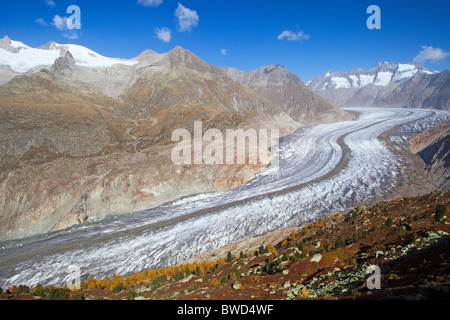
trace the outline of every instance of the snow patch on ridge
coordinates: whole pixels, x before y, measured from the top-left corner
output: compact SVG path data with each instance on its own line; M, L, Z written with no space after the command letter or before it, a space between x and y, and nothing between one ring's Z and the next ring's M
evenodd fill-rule
M23 42L11 40L10 43L11 47L18 48L31 48L23 43Z
M369 84L373 82L374 80L374 76L372 75L360 75L360 86L363 87L364 87Z
M418 72L418 70L414 65L408 64L399 64L398 69L399 77L398 75L397 81L401 81L410 79L411 78Z
M28 48L26 49L22 49L17 53L13 53L3 49L0 49L0 65L5 65L10 67L14 71L18 73L26 73L36 67L41 66L48 65L52 65L54 62L60 55L59 51L46 51L38 49Z
M333 77L331 79L334 84L336 89L343 88L351 88L351 86L348 80L348 79L340 77Z
M379 72L377 77L374 83L377 86L388 86L391 81L393 74L392 72Z

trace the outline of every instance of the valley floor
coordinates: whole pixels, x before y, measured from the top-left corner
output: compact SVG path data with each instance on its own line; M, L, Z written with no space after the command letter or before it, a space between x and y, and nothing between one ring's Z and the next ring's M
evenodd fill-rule
M281 142L279 170L270 167L257 178L244 185L229 191L197 195L178 200L153 209L52 234L43 239L32 241L19 241L15 247L0 250L0 286L6 288L16 284L21 284L33 287L38 284L60 286L66 284L70 276L67 270L72 264L80 268L83 279L111 277L115 274L126 275L136 272L175 265L195 256L237 241L262 235L272 231L299 226L314 222L334 212L343 211L358 205L371 203L390 198L403 188L402 194L408 196L427 193L433 186L431 181L416 181L413 166L404 146L412 133L423 131L449 118L449 112L425 110L384 109L351 109L359 114L356 120L304 128L287 137Z

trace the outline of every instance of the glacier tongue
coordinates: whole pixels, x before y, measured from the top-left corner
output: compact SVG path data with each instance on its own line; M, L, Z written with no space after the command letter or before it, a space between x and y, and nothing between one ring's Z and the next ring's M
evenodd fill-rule
M381 109L347 109L359 113L357 120L316 126L301 129L283 140L280 147L280 167L278 172L267 171L248 183L232 190L188 197L157 208L112 221L61 233L50 238L0 252L0 286L7 287L13 284L24 284L33 286L39 283L46 285L64 285L67 281L69 265L76 265L81 268L83 278L90 277L101 278L115 274L124 274L175 264L201 253L246 238L260 235L276 229L301 225L328 213L347 209L357 204L363 204L387 193L393 188L393 180L401 171L401 164L378 137L389 129L401 126L397 131L403 134L412 130L429 127L432 123L450 118L450 113L427 110Z

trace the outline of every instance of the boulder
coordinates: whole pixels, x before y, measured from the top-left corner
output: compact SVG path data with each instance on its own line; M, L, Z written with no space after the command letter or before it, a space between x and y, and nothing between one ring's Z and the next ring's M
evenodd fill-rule
M242 289L242 286L240 282L236 281L233 285L232 288L236 290L238 290Z

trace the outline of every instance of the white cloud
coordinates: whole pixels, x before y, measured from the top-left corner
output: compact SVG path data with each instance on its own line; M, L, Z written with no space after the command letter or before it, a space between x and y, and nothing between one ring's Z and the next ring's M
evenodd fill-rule
M36 19L35 22L39 24L39 25L46 26L48 25L46 21L42 18L38 18L40 19Z
M199 17L196 11L185 7L180 3L178 3L178 7L175 12L175 16L178 20L178 31L183 32L188 32L192 31L192 29L198 26L199 18Z
M138 0L138 4L140 4L147 7L156 7L162 4L163 2L163 0Z
M67 27L67 22L68 18L66 17L62 17L58 15L55 15L53 19L51 24L55 26L58 30L63 32L63 37L70 39L77 39L79 38L79 34L76 29L70 30Z
M52 0L46 0L46 4L50 7L52 8L56 6L55 2Z
M221 49L221 54L223 55L227 55L227 50L225 49Z
M414 59L414 62L418 63L422 63L428 61L437 62L444 59L448 56L450 55L450 52L446 52L440 48L434 48L430 46L422 46L422 50L419 53Z
M162 28L155 28L155 33L157 38L165 42L169 42L171 41L172 31L168 28L164 27Z
M284 30L278 37L278 39L281 40L285 39L289 41L299 41L306 40L310 38L310 35L306 34L302 31L295 32L288 30Z
M67 30L67 17L62 17L58 15L55 15L53 19L53 23L52 23L58 30L63 31Z

